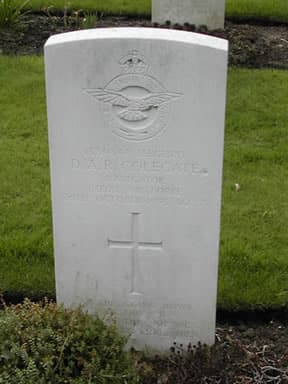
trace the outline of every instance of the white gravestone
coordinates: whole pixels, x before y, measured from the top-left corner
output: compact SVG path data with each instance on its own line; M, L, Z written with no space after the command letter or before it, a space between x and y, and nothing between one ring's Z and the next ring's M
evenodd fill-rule
M201 341L211 344L214 340L220 211L227 52L227 42L216 38L185 32L134 28L130 29L100 29L68 33L51 37L45 45L46 77L52 190L57 301L68 307L82 304L92 313L114 313L121 331L130 336L129 344L137 349L168 350L174 341L185 344Z
M205 25L210 29L215 29L224 28L225 8L225 0L152 0L152 22L164 23L169 20L172 24L177 23L181 24L188 23L196 25L196 26Z

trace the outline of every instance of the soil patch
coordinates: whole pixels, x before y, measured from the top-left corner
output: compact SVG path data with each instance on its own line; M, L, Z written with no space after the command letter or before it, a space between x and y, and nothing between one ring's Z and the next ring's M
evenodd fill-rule
M207 31L206 27L201 27L196 30L193 25L186 24L185 26L165 24L165 25L152 24L150 20L142 18L120 17L100 17L97 21L95 27L99 28L114 27L147 27L177 29L202 33L228 39L230 44L229 57L229 64L233 66L238 66L254 68L264 68L262 67L288 69L288 26L283 24L271 25L252 24L247 22L243 24L227 20L224 30ZM70 15L65 18L63 16L51 16L34 14L30 14L23 17L20 23L13 28L0 30L0 52L4 54L42 54L44 43L51 35L70 31L80 29L83 22L83 18Z
M237 326L225 325L216 328L216 344L210 348L203 346L192 346L185 350L179 345L174 345L170 356L165 358L155 357L150 359L140 357L138 364L143 376L142 384L262 384L288 384L288 334L287 323L277 323L271 322L270 324L258 326L254 324L244 323Z

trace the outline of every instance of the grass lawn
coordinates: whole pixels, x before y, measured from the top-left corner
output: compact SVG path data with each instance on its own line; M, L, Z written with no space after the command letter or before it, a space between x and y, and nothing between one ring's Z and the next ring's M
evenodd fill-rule
M263 18L271 20L282 21L288 21L288 0L226 0L226 16L238 16L245 17L249 16Z
M30 0L29 4L34 9L44 9L50 6L54 6L56 9L63 10L65 6L69 6L75 9L91 9L101 11L107 14L127 14L150 15L151 11L151 0L72 0L68 1L62 0ZM288 0L226 0L226 16L249 16L264 17L273 20L288 20Z
M264 70L231 70L229 75L225 146L221 248L219 288L219 305L226 307L236 306L287 305L288 301L288 238L287 234L288 206L287 194L288 188L288 132L287 128L288 114L287 106L288 94L288 71ZM236 183L240 184L240 191L236 192L234 187Z
M6 290L17 293L22 291L28 294L34 294L45 292L54 293L52 249L49 175L48 170L49 164L47 143L46 112L44 92L43 63L41 58L12 58L0 57L0 66L0 178L1 182L0 189L0 290Z
M288 71L231 69L229 75L224 174L220 274L218 305L225 308L245 308L257 306L280 306L288 303L288 240L287 233L288 211L288 132L287 127ZM43 57L0 57L0 203L0 290L14 294L38 295L54 293L54 280L49 182L49 170L43 64ZM240 192L235 192L235 183L240 184Z

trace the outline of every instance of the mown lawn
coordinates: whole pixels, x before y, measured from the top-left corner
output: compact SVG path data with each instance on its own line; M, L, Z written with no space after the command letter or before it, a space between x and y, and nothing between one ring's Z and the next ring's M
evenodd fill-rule
M151 11L151 0L71 0L67 1L59 0L30 0L29 5L34 9L45 9L52 6L59 10L63 10L65 6L75 9L91 9L103 12L106 14L122 14L145 15L150 15ZM288 20L288 0L226 0L226 16L251 16L262 17L273 20Z
M288 211L288 132L287 127L288 71L230 69L229 76L223 195L221 250L218 305L227 309L285 305L288 301L288 238L287 233ZM49 181L49 167L43 65L43 57L9 57L1 56L0 61L0 205L0 291L12 294L37 295L54 294L54 276ZM235 191L235 183L240 184L240 192Z
M0 57L0 178L1 182L0 187L0 290L33 294L41 293L54 293L51 223L50 201L46 117L43 70L42 59L37 57L15 58Z
M288 72L272 70L231 70L229 76L226 129L222 221L221 254L219 289L219 304L224 307L239 306L262 306L283 305L288 303L288 238L287 234L288 206L287 192L288 188L288 115L287 101L288 97ZM240 192L235 191L235 183L240 184Z

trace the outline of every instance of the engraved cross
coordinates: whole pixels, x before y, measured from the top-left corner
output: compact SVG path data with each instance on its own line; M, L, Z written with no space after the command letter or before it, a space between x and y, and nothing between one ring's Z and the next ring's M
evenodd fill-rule
M118 240L114 240L108 239L108 246L111 248L123 248L131 250L131 292L129 292L133 295L141 295L141 293L137 292L136 285L136 259L140 250L158 250L163 251L163 241L157 242L149 242L139 241L139 220L140 212L131 212L132 219L131 224L131 240L124 241Z

